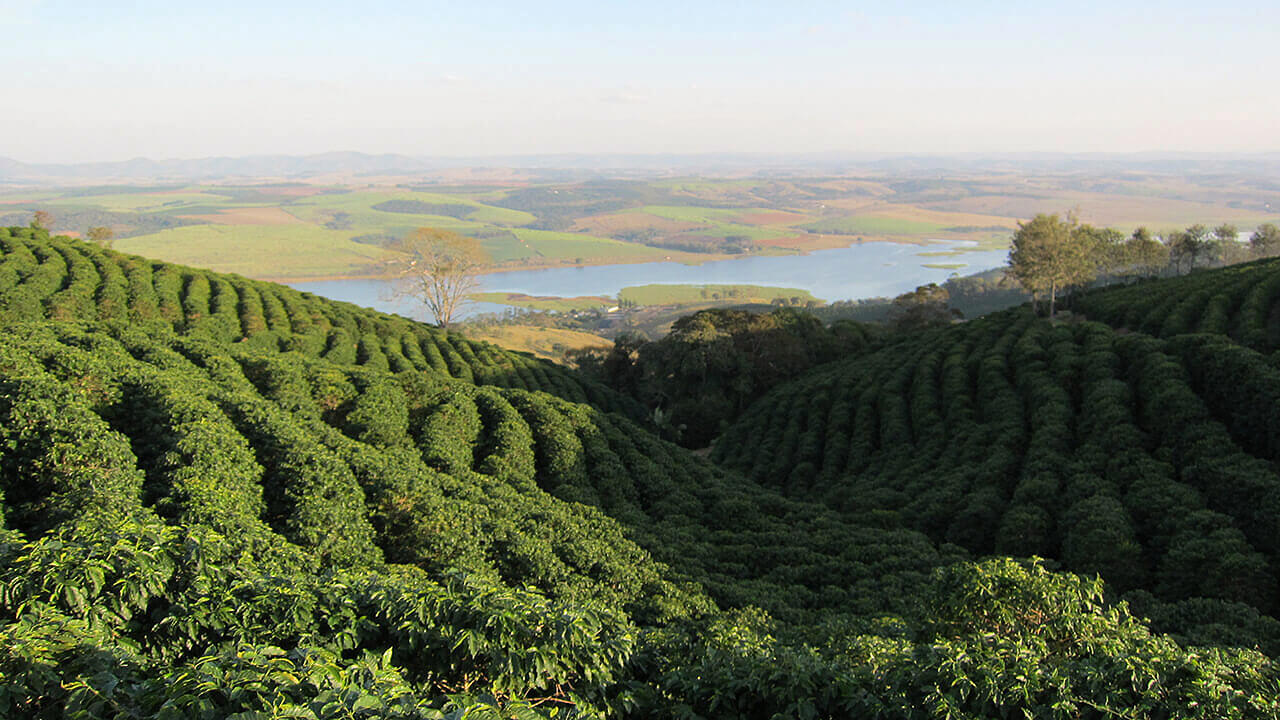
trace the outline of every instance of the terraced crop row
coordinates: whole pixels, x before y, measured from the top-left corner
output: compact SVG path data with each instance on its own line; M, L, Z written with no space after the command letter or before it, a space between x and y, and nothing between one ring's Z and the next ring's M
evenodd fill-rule
M1160 337L1194 333L1209 333L1225 335L1246 346L1262 352L1272 352L1280 348L1280 259L1272 258L1219 269L1196 272L1177 278L1144 281L1125 286L1107 288L1082 294L1072 299L1072 307L1086 314L1090 319Z
M391 373L284 354L270 355L194 338L155 339L142 332L115 333L65 324L29 324L1 341L16 393L45 409L38 418L22 403L9 410L7 428L32 427L32 435L12 438L23 449L7 456L13 472L4 490L11 526L34 535L97 507L150 508L173 523L208 527L257 548L286 541L327 567L372 566L385 561L414 564L436 574L458 569L510 583L531 584L554 596L593 597L647 618L673 602L655 567L633 541L726 604L761 604L792 618L808 607L881 608L895 596L878 591L883 583L920 581L942 558L922 535L910 532L887 533L846 525L833 514L742 481L620 418L543 393L471 385L425 372ZM72 465L48 469L51 485L20 483L18 468L30 465L36 448L55 448L78 437L93 437L84 452L119 460L118 482L76 486L66 501L59 487L92 460L76 455L58 459ZM68 418L84 418L85 430L67 431L56 409L66 406ZM48 504L72 503L64 512Z
M974 552L1053 557L1075 571L1098 572L1120 590L1146 589L1168 602L1206 598L1247 604L1267 613L1275 612L1280 540L1280 448L1272 436L1280 392L1280 374L1255 352L1206 335L1166 342L1138 334L1120 335L1099 324L1053 325L1019 310L913 339L782 386L758 403L715 445L714 460L792 495L925 532L936 541L956 543Z
M0 327L0 716L40 718L312 717L316 718L635 717L1079 717L1082 707L1147 716L1270 717L1280 710L1280 675L1267 657L1248 649L1186 649L1104 600L1102 583L1004 559L972 564L958 545L935 545L896 509L911 497L878 485L843 512L754 483L655 437L626 417L546 393L473 382L493 366L478 347L429 329L231 278L147 262L147 271L77 243L10 236L0 272L0 312L39 319ZM827 370L829 391L874 375L844 400L845 418L822 392L777 399L788 411L769 452L807 459L808 471L770 460L760 479L812 496L828 469L833 489L863 465L890 473L920 458L992 461L939 476L940 497L966 500L974 508L959 526L921 506L922 527L982 548L983 505L965 496L968 485L989 501L1004 485L992 473L1033 443L1044 454L1024 458L1019 504L1044 510L1071 499L1068 544L1109 574L1133 568L1117 513L1129 512L1132 533L1148 533L1136 505L1084 471L1109 463L1107 433L1072 413L1086 403L1102 422L1167 440L1139 446L1153 457L1145 505L1171 515L1158 567L1135 566L1161 582L1223 583L1224 593L1268 591L1254 561L1270 537L1269 431L1280 384L1256 353L1220 351L1221 337L1103 343L1096 326L1068 331L1017 318L896 345L860 360L853 376ZM1168 624L1211 644L1273 646L1267 623L1251 605L1158 603ZM949 445L946 422L1014 433L1000 454ZM450 372L412 364L413 347L426 358L429 339ZM1197 405L1204 388L1247 375L1231 392ZM1123 386L1144 394L1127 419L1116 401ZM361 333L354 347L331 339L349 328ZM1209 484L1230 494L1220 501L1196 490ZM572 394L541 364L551 390Z
M293 351L338 363L391 371L428 370L472 383L549 392L575 402L589 402L608 410L625 412L637 418L643 414L639 406L595 383L585 382L553 364L385 314L305 294L280 285L147 260L25 228L0 228L0 322L51 320L101 321L150 328L227 343L238 342L269 351Z

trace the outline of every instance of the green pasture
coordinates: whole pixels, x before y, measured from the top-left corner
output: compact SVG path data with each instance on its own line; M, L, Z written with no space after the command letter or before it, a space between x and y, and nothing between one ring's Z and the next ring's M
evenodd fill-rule
M529 251L531 256L567 259L581 258L588 260L599 258L616 258L625 259L640 258L663 259L669 252L663 250L626 242L579 233L556 232L523 228L516 228L511 231Z
M758 226L727 223L720 223L711 228L694 231L690 234L714 237L744 236L754 241L773 239L784 237L795 236L795 231L788 231L769 226Z
M116 249L172 262L260 278L301 278L369 274L372 268L386 254L379 247L351 242L352 231L336 231L309 225L237 226L207 224L181 227L116 241Z
M171 212L177 209L187 209L197 206L213 206L217 209L255 205L260 206L268 203L249 204L234 202L226 196L193 189L189 192L175 193L129 193L82 196L69 195L39 201L43 204L55 208L62 206L79 207L91 207L109 211L130 212Z
M709 303L768 303L777 298L790 299L797 296L802 302L821 301L804 289L749 285L648 284L639 286L625 287L619 291L619 300L640 305L691 305Z
M384 212L356 205L340 208L333 206L308 206L286 205L281 208L293 216L325 230L324 224L333 219L336 212L346 213L347 228L337 231L352 236L371 234L388 234L400 237L419 227L432 227L466 234L491 228L489 224L437 215Z
M495 303L539 311L570 312L576 310L588 310L608 307L615 304L614 299L598 297L539 297L506 292L473 293L470 297L473 301Z
M404 200L440 204L460 204L472 206L476 209L464 219L446 218L449 223L463 223L519 226L535 221L536 217L530 213L487 205L460 195L409 191L394 191L390 192L352 192L317 195L301 198L282 207L301 218L310 219L325 217L327 211L342 211L359 218L373 226L392 225L404 225L409 218L437 218L441 216L421 215L376 210L372 206L391 200Z

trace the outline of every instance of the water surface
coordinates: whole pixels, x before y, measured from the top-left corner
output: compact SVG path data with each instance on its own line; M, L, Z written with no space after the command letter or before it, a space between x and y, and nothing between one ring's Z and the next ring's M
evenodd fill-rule
M1007 251L969 251L954 256L922 257L917 254L964 248L970 242L940 241L928 246L880 242L856 244L845 248L815 251L806 255L756 256L690 265L666 262L524 270L488 274L479 278L483 292L509 292L540 296L615 296L623 287L650 284L742 284L801 288L826 301L875 297L894 296L931 282L942 282L954 274L970 274L1005 264ZM389 281L374 278L290 283L300 290L422 320L430 319L418 302L391 299ZM508 306L491 303L470 303L463 315L500 311ZM925 268L921 263L966 264L960 269Z

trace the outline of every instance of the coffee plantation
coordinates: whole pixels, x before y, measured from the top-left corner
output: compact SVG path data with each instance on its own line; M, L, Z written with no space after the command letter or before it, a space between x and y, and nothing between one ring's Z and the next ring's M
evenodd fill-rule
M255 281L146 260L24 228L0 229L0 518L0 716L46 718L740 718L1278 717L1276 586L1280 448L1273 436L1280 381L1267 357L1222 335L1153 337L1093 323L1051 324L1020 309L944 329L879 339L776 387L737 416L706 458L661 438L639 401L565 369L419 324Z

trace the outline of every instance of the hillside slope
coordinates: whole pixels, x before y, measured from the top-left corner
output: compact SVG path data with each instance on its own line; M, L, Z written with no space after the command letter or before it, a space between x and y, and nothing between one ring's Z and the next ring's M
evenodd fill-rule
M285 286L145 259L112 251L27 228L0 228L0 321L67 320L99 321L227 343L238 342L266 350L295 351L342 365L359 365L381 370L429 370L477 384L546 391L576 402L589 402L603 409L643 417L641 407L597 384L584 382L559 366L392 315L299 292Z
M314 326L253 332L233 332L227 303L198 304L202 286L236 288L235 279L192 271L178 295L182 318L129 317L114 282L89 283L81 258L99 258L104 278L118 258L77 242L9 235L0 268L0 315L63 318L12 322L0 337L0 715L39 718L306 717L331 718L851 716L897 718L976 716L1105 717L1104 707L1169 717L1191 707L1203 716L1269 717L1280 709L1277 671L1267 657L1245 649L1186 649L1105 601L1100 583L1009 560L967 561L965 552L864 508L834 509L763 486L659 439L624 416L543 392L476 383L502 356L463 379L442 371L317 352L307 334L339 330L343 306L303 297ZM389 334L470 348L446 333L351 310L352 324L386 344ZM257 284L236 299L276 297L273 286ZM574 378L553 385L571 393Z
M1138 334L1121 335L1100 324L1053 325L1023 309L908 338L867 356L828 366L776 390L754 405L716 444L713 459L795 499L818 501L846 512L875 513L886 526L911 528L979 554L1036 555L1058 559L1070 570L1101 573L1115 588L1182 604L1182 612L1147 601L1142 609L1202 638L1280 647L1277 623L1256 613L1274 614L1280 542L1280 449L1272 431L1280 417L1280 373L1260 355L1217 336L1184 336L1165 341ZM1243 616L1244 629L1224 629Z
M1070 306L1091 318L1114 326L1161 337L1190 333L1210 333L1228 336L1237 342L1260 352L1270 353L1280 348L1280 258L1271 258L1212 270L1204 270L1174 278L1141 281L1130 285L1108 287L1072 296Z

